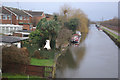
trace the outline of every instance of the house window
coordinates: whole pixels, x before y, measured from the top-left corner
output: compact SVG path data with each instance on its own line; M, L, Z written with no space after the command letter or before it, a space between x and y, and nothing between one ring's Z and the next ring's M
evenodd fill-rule
M17 15L16 19L18 20L19 19Z
M14 30L16 30L16 27L14 27Z
M21 16L19 18L21 21L23 17Z
M11 15L8 15L8 19L11 20Z
M32 30L32 27L30 27L30 30Z
M27 20L29 20L29 16L27 16Z
M24 16L24 20L26 20L26 16Z
M3 15L3 20L7 20L7 15Z
M1 16L0 14L0 18L1 20Z

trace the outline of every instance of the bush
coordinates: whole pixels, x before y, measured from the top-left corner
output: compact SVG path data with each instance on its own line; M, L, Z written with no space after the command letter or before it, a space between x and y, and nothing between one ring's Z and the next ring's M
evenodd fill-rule
M30 61L29 54L26 48L21 49L16 47L17 46L13 46L13 45L9 47L5 46L2 47L2 69L3 71L7 71L9 64L16 64L14 65L19 64L17 65L22 64L26 65L30 64ZM22 67L18 66L18 69Z
M37 49L34 53L33 57L38 58L36 59L41 59L42 57L41 58L40 53Z
M42 50L41 49L40 54L42 57L42 58L47 59L54 59L55 53L58 51L54 50Z
M34 54L35 50L38 50L39 49L38 44L34 44L28 43L30 44L24 43L23 46L26 47L29 53L29 55L31 58Z

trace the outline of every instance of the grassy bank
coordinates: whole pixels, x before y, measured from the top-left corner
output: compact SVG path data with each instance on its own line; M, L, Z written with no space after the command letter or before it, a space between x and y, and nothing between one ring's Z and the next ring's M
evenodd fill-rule
M120 37L119 39L120 36L117 35L103 28L102 29L108 33L116 39L118 39L116 40L120 42Z
M120 37L119 39L120 36L117 35L112 33L112 32L109 31L105 29L102 30L113 40L116 45L120 48Z
M30 61L31 65L44 66L53 66L54 61L52 60L54 59L41 59L31 58L31 63Z

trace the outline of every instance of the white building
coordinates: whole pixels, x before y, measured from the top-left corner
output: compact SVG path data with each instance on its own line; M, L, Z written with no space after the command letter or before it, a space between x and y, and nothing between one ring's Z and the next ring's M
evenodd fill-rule
M15 32L19 30L22 30L23 28L23 26L19 25L7 24L0 24L0 33L8 35L12 35L14 31Z
M22 46L22 42L23 40L27 40L28 38L23 37L9 36L0 35L0 46L4 46L5 45L9 46L14 45L18 47L19 48L23 47Z

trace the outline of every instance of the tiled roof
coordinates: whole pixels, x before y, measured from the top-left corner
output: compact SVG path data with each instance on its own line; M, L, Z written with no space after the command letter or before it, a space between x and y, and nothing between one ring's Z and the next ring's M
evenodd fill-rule
M16 8L6 7L8 9L18 15L27 16L29 15L27 14L21 10Z
M30 11L24 10L33 16L42 16L43 12L34 11Z
M3 7L4 6L0 7L0 11L1 9L2 11L1 10L2 14L9 14L10 16L11 13L3 8Z
M28 39L28 38L19 37L13 36L8 36L0 35L0 42L9 43L13 43L17 42Z

